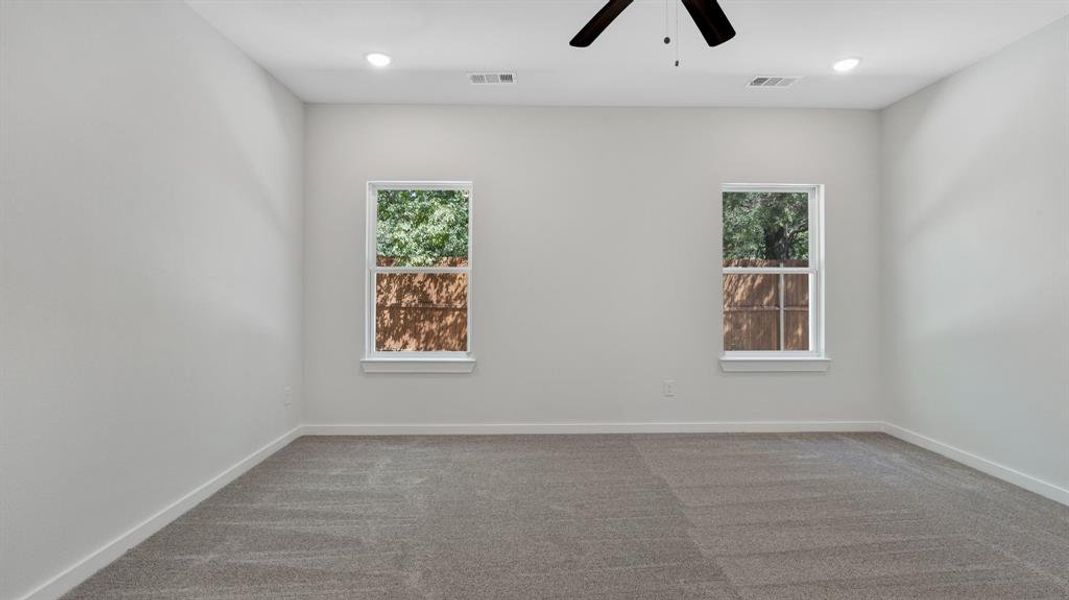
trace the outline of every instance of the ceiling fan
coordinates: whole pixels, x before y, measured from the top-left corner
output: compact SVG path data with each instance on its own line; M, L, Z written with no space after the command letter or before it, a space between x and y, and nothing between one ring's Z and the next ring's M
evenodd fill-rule
M716 0L681 0L709 46L717 46L733 38L737 34ZM575 36L570 42L571 47L588 47L616 18L634 0L609 0Z

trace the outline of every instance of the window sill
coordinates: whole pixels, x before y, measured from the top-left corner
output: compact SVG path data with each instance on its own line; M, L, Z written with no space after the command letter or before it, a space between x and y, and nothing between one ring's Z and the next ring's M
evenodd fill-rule
M473 372L476 362L474 358L368 358L361 361L363 371L367 373L414 373L447 374L457 373L461 374Z
M826 372L830 369L831 359L823 357L755 357L721 356L720 361L721 367L724 372Z

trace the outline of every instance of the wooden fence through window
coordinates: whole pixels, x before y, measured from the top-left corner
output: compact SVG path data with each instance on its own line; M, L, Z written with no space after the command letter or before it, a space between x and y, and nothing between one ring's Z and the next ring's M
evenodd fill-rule
M376 309L375 346L377 351L450 351L463 352L468 350L468 273L378 273L376 281ZM440 266L458 266L466 263L465 258L442 259ZM377 261L382 266L391 266L394 260L381 257Z
M731 351L809 350L809 274L724 274L723 279L723 302L724 350ZM724 261L724 267L807 267L805 260L777 260L737 259ZM781 328L784 343L781 349Z
M433 274L421 273L378 273L376 284L376 350L381 351L466 351L468 347L468 275L464 273ZM730 351L780 350L781 328L785 350L809 350L809 274L728 274L723 276L723 306L724 348ZM724 266L748 267L769 266L805 267L805 261L726 260Z

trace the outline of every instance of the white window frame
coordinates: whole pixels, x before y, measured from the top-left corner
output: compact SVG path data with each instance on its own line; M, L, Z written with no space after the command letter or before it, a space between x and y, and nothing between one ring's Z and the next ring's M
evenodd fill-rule
M825 263L824 186L811 184L724 184L718 198L721 210L721 227L723 227L723 193L804 193L808 195L809 267L723 267L723 248L720 259L721 268L720 285L723 294L724 275L739 274L805 274L809 275L809 351L723 351L720 362L723 370L748 372L761 371L826 371L830 365L825 346ZM783 285L780 285L780 340L782 345L784 341ZM723 313L720 321L723 328Z
M367 219L366 240L365 353L362 365L365 372L374 373L471 373L474 368L472 313L473 289L472 267L473 261L473 205L474 197L472 181L369 181L367 185ZM376 334L376 276L380 273L431 273L466 274L468 286L467 309L467 337L468 347L466 351L419 352L406 351L396 352L378 351L375 346ZM468 259L465 267L386 267L377 265L377 220L378 192L384 190L459 190L468 192Z

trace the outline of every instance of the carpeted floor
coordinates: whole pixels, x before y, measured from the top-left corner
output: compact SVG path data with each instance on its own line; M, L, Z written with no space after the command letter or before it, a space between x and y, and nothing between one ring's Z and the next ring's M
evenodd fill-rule
M341 437L300 438L68 594L67 600L148 599L436 599L481 600L530 599L866 599L1069 599L1069 509L882 434L545 436L371 438Z

